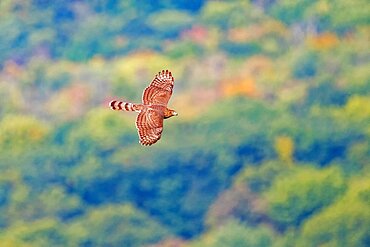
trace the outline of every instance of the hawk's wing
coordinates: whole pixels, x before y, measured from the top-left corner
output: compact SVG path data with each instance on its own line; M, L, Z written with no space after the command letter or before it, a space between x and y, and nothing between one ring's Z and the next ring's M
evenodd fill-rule
M145 109L140 112L137 117L136 122L136 128L138 129L138 133L141 145L151 145L158 141L161 137L161 135L163 128L163 120L164 118L162 113L161 115L158 111L148 108L150 109Z
M162 72L159 72L155 77L149 86L144 90L142 99L144 104L147 105L151 104L156 105L160 105L167 106L167 104L172 94L174 83L174 79L171 72L167 70L166 71L162 70Z

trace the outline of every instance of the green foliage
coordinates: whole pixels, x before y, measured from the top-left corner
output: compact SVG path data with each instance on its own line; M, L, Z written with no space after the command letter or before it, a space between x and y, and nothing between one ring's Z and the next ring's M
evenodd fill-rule
M67 246L72 246L76 244L71 237L66 231L66 227L56 220L52 219L43 219L28 224L21 222L17 223L2 233L0 233L0 240L4 246L14 246L37 247L41 247L54 246L58 247Z
M222 2L222 1L218 2L214 2L210 1L204 7L202 11L202 14L204 21L215 25L225 25L227 22L227 16L230 16L232 11L233 11L234 5L231 3Z
M63 55L67 58L74 61L84 61L92 57L96 54L104 54L110 57L116 52L122 49L116 41L119 32L123 27L124 19L120 18L115 19L108 16L100 15L95 16L90 16L83 22L77 27L79 31L71 38L70 44L66 48ZM104 40L99 37L107 37Z
M279 19L285 23L289 25L290 25L297 22L301 20L305 13L306 9L314 2L307 0L301 0L297 1L293 0L283 0L275 3L272 8L272 13Z
M78 196L74 195L70 195L66 192L64 188L60 186L55 186L50 188L49 188L41 193L37 196L39 201L38 210L42 210L43 214L54 215L62 219L67 219L78 213L82 211L83 206L81 200Z
M240 171L235 180L236 184L242 183L246 183L250 189L254 192L262 192L270 188L276 177L280 174L286 172L287 166L284 166L281 162L271 161L257 167L251 166L247 166L241 171Z
M42 59L36 59L31 60L28 64L27 71L27 75L22 76L21 81L25 88L37 88L41 95L43 95L54 92L61 89L69 85L71 79L71 75L69 70L69 66L66 64L59 64L59 66L52 66L46 61Z
M30 146L34 146L42 143L45 139L49 131L49 127L44 123L31 116L11 115L7 115L0 123L0 147L2 151L20 152L29 147Z
M7 84L3 83L5 84L0 85L0 106L1 104L0 112L0 116L4 116L5 114L18 111L24 107L24 102L19 88L11 84Z
M273 232L269 229L265 227L253 228L245 226L244 225L234 221L231 221L226 224L205 234L203 238L195 242L190 246L195 247L199 247L203 246L208 247L221 247L225 246L242 247L246 247L250 246L257 247L262 247L273 246L273 240L274 236Z
M314 105L312 104L327 105L341 105L345 104L346 101L348 96L347 96L346 92L343 91L337 88L332 82L327 81L320 84L321 85L311 87L308 91L307 100L307 104Z
M355 143L350 147L347 153L346 161L344 162L343 163L343 170L350 173L354 171L357 172L362 170L366 171L366 168L368 172L369 171L368 162L368 157L370 157L370 144L364 141L360 141L362 142Z
M298 56L295 62L295 64L293 68L293 76L300 79L303 78L309 78L314 76L317 72L318 62L318 58L317 54L310 52L299 56L301 57Z
M352 181L345 195L335 203L325 209L303 224L301 240L307 246L316 246L320 245L331 246L367 246L369 239L369 235L368 230L370 226L370 183L369 179L360 179L357 181Z
M353 70L351 70L351 74L346 74L345 76L346 80L348 80L353 82L346 86L348 92L352 94L354 93L360 95L366 94L370 92L370 78L370 72L365 68L361 66L357 68L353 68Z
M149 216L129 205L110 205L92 210L86 215L76 221L75 223L71 223L68 231L76 241L78 246L128 246L126 247L142 246L146 244L154 243L159 241L168 235L168 231L162 226L149 217Z
M164 10L156 13L152 15L148 18L148 25L158 32L163 33L165 37L170 37L176 35L182 30L190 27L193 21L193 19L191 15L187 13L182 11L172 10Z
M310 168L300 168L290 174L286 174L283 178L277 179L271 187L266 193L266 200L269 205L268 212L269 216L279 224L285 227L292 224L293 225L299 224L309 215L321 210L330 204L343 193L345 186L342 175L338 169L334 167L321 170L317 170Z
M367 2L363 0L355 1L338 0L330 4L332 8L330 12L329 19L333 27L338 30L343 31L347 30L354 26L364 26L368 25L369 21L369 17L367 13L370 11L370 7L365 3ZM343 9L348 9L344 14Z
M212 25L226 29L227 27L238 26L242 23L246 23L246 13L248 8L248 4L240 2L240 3L229 1L207 1L206 5L203 8L201 12L201 18L203 22L209 25Z
M257 53L261 52L261 50L260 46L257 42L243 43L238 43L227 41L220 43L220 47L223 51L224 50L229 54L236 57L240 56L242 57L251 56Z
M179 42L169 47L166 53L170 57L175 59L179 59L184 57L193 56L198 56L198 55L203 53L203 51L202 47L198 45L193 42L189 41L185 41L183 42Z
M134 131L134 126L128 124L128 119L103 109L95 109L90 111L83 120L68 136L67 142L71 144L76 150L80 150L84 152L89 151L106 151L112 149L121 143L123 145L127 142L132 140L135 134ZM111 136L110 134L115 127L116 131L115 136Z

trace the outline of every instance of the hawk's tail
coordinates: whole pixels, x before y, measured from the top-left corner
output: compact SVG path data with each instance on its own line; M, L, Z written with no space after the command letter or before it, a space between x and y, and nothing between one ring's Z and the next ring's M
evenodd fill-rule
M140 104L136 104L125 102L120 101L116 100L114 100L109 103L109 104L112 110L114 110L121 111L119 110L126 111L133 111L140 112L142 109L142 105Z

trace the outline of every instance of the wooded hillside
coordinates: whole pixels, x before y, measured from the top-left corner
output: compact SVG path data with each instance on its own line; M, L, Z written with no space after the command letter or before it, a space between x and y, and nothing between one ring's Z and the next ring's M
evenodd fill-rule
M370 4L365 0L250 0L214 1L158 0L154 1L82 0L24 0L20 1L0 0L0 246L54 247L61 246L191 247L302 246L370 246L370 240L370 69ZM140 147L135 127L135 113L110 111L107 103L114 98L140 103L143 90L159 70L170 69L175 77L174 93L169 106L178 112L180 116L166 120L162 139L152 147Z

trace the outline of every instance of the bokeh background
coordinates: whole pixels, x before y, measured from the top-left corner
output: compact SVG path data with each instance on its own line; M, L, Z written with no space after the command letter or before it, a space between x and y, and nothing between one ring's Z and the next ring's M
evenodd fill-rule
M90 0L0 0L0 246L54 247L61 246L183 247L314 246L370 246L370 152L369 148L370 122L370 3L366 0L232 0L228 1L186 0ZM176 109L180 116L166 120L162 139L152 147L140 147L134 123L137 114L111 111L106 104L114 98L140 103L142 91L161 69L171 69L176 80L170 107Z

